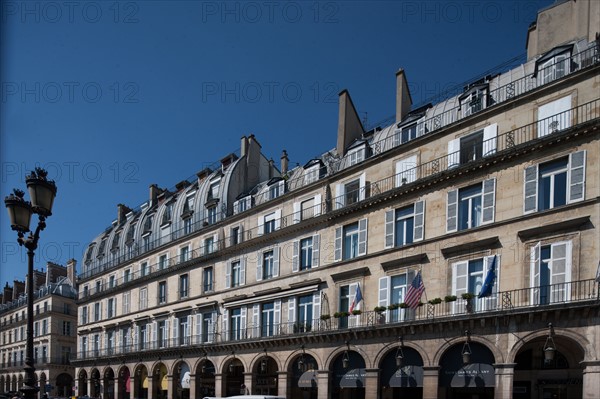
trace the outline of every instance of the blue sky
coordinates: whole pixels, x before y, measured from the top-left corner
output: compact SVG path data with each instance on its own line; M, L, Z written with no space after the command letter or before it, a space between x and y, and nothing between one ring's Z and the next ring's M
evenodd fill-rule
M551 4L553 0L477 1L245 1L84 1L78 2L0 1L0 73L1 85L0 120L0 193L4 199L14 187L25 188L24 176L37 164L46 168L59 187L54 212L41 236L34 267L42 269L48 260L62 264L73 257L79 261L87 244L115 219L118 202L134 208L146 200L150 183L169 188L231 152L238 150L241 136L254 133L268 156L278 163L283 148L288 151L291 167L336 146L338 92L348 88L359 113L369 126L395 114L395 71L405 69L415 104L525 52L526 31L539 9ZM0 214L0 284L25 279L26 253L16 242L16 234L10 230L7 214L3 210Z

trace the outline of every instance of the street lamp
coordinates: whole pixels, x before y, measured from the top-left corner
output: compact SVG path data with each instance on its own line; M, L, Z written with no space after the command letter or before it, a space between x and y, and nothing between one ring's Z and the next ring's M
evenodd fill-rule
M27 331L26 356L24 369L25 377L21 391L26 399L34 399L39 388L35 386L35 368L33 362L33 281L33 269L34 253L37 248L40 233L46 226L45 219L51 215L52 208L57 189L54 181L47 180L47 172L43 169L38 167L26 177L26 183L32 203L24 201L24 191L16 189L10 195L5 198L5 203L9 216L12 230L18 231L18 244L28 249L27 298ZM39 220L35 233L29 230L32 213L38 214ZM26 232L30 232L29 236L25 238Z

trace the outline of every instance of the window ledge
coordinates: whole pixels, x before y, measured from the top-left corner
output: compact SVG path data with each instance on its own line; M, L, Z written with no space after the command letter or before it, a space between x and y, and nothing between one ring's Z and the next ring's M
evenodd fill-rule
M382 268L387 272L393 270L408 266L420 264L429 263L429 260L427 254L418 254L416 255L410 256L381 263Z
M356 277L368 276L371 274L369 268L367 267L361 267L363 268L359 268L352 270L348 270L343 272L332 274L331 276L334 282L336 282Z
M487 238L480 240L444 248L440 249L445 259L467 253L480 250L498 247L500 243L499 236Z
M521 241L527 241L536 237L543 237L549 234L561 232L569 232L583 229L585 225L591 223L590 215L582 217L562 221L532 228L518 231L517 234Z

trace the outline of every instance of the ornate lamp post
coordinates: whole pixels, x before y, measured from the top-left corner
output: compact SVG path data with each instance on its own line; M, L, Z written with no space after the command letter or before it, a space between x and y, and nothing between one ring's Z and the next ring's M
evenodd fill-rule
M28 249L27 298L27 334L25 367L24 365L25 378L21 389L26 399L34 399L39 388L35 386L35 371L33 355L33 305L34 301L33 292L33 269L34 253L37 248L40 233L46 226L45 219L50 216L57 189L54 181L47 180L47 172L41 168L37 168L26 177L26 183L32 203L24 201L24 192L16 189L10 195L5 198L5 204L8 211L12 230L18 231L18 244ZM39 218L38 225L34 233L29 229L32 213L38 214ZM29 236L25 238L26 232L30 232Z

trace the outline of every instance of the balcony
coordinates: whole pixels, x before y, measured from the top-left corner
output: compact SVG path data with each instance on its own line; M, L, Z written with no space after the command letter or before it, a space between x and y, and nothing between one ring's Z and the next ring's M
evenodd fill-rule
M365 311L357 315L348 315L337 318L321 316L321 318L304 322L285 323L268 326L268 331L261 331L262 326L249 325L242 329L226 331L215 331L208 334L187 336L174 339L164 339L103 349L79 352L77 356L77 361L89 359L105 358L130 354L138 356L140 352L150 352L176 348L185 349L215 345L221 347L225 344L230 343L238 345L245 341L249 343L271 339L275 340L311 336L328 335L353 331L394 328L462 320L481 319L520 314L530 315L536 313L556 311L567 308L600 306L600 290L597 282L592 279L544 286L518 289L499 292L495 295L486 298L467 300L460 298L453 302L444 302L437 304L423 304L415 309L403 308L388 309L381 312Z

